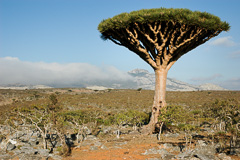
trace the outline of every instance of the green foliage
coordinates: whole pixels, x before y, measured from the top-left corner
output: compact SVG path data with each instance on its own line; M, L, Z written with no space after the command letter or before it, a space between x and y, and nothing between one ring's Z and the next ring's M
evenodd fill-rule
M197 127L194 125L188 124L184 124L180 123L182 124L178 124L178 129L181 131L196 131Z
M165 121L167 123L189 123L194 120L193 114L182 106L169 105L166 109L161 111L161 115L159 116L159 120L161 121Z
M204 107L204 114L203 116L207 117L211 117L215 119L217 121L214 123L219 123L224 122L226 126L225 128L230 131L231 130L234 128L236 128L236 126L240 121L240 105L237 101L233 99L229 99L229 100L220 101L218 100L214 100L216 101L210 104L205 104Z
M51 94L49 97L50 101L51 101L52 105L56 105L58 102L57 96L55 94Z
M159 121L162 122L169 128L175 129L181 131L190 131L195 130L199 127L198 126L191 124L195 121L198 121L198 115L202 112L198 110L194 110L192 111L190 110L185 107L176 105L168 105L166 109L162 109L159 117Z
M123 112L119 113L114 116L114 123L118 125L122 125L125 124L133 126L140 126L144 124L148 123L149 119L149 114L145 112L141 112L136 110L130 110Z
M64 120L62 121L74 121L80 124L84 124L90 122L95 122L99 124L103 124L104 123L104 119L106 119L105 115L102 111L98 110L97 111L87 110L76 110L74 111L64 111L60 113L59 112L59 116L63 117Z
M102 33L107 32L105 31L117 30L123 28L129 27L130 26L136 22L144 24L145 23L151 23L161 21L173 21L178 22L181 24L194 25L211 30L223 30L227 31L231 28L227 22L222 22L219 17L216 16L206 12L192 11L188 9L177 9L169 8L171 9L163 8L157 8L155 9L144 9L136 11L133 11L129 13L122 13L111 18L106 19L101 22L98 27L98 30Z

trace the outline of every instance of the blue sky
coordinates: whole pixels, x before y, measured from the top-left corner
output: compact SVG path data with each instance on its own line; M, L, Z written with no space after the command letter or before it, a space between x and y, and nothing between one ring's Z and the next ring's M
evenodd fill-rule
M0 0L0 84L9 83L46 83L46 77L56 75L59 79L67 74L76 76L71 78L81 77L84 74L94 74L101 77L101 75L95 73L94 69L99 68L98 73L104 73L105 77L120 76L127 76L123 73L137 68L146 69L153 72L149 66L135 54L124 47L118 46L110 41L102 41L100 34L97 29L98 24L103 20L114 16L123 12L128 12L141 9L156 8L164 7L167 8L187 8L191 10L205 11L220 17L222 21L227 21L231 26L230 32L224 32L206 43L191 51L179 59L170 70L168 76L192 84L214 83L229 89L240 90L240 31L239 33L240 23L239 19L240 11L239 7L240 5L240 0L134 0L31 0ZM36 76L37 73L45 75L45 81L41 81L42 77ZM69 66L76 66L80 71ZM50 75L46 74L47 71Z

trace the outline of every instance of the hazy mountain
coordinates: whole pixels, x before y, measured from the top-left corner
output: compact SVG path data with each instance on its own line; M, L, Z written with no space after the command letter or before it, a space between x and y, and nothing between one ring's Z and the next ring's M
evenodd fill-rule
M2 85L0 85L0 89L17 89L21 90L28 89L39 89L54 88L49 86L43 85L25 85L17 83L17 84Z
M55 87L53 88L73 87L77 87L93 89L100 90L104 88L126 89L136 89L140 88L145 89L154 90L155 86L155 76L153 73L149 73L147 70L141 69L135 69L133 70L128 72L128 74L130 78L126 80L121 79L117 80L111 80L85 81L81 81L76 84L67 83L67 81L65 86L55 83L56 84L42 85L27 85L17 84L1 86L0 84L0 89L39 89L48 88ZM225 89L221 87L214 84L204 84L199 86L191 85L187 83L171 78L167 78L167 90L170 91L188 91L209 90L225 90Z
M167 78L167 90L170 91L188 91L207 90L223 90L225 89L221 87L213 84L206 84L198 86L192 85L189 84L172 78ZM147 70L141 69L137 69L130 71L127 73L134 77L134 80L133 80L136 84L135 88L151 89L152 90L154 89L155 81L155 76L153 73L149 73Z

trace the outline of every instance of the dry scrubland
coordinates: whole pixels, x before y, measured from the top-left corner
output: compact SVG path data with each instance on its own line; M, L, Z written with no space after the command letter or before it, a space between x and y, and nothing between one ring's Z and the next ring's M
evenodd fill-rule
M142 135L138 132L133 138L127 134L136 129L140 129L140 127L148 122L154 95L154 91L146 90L108 90L102 91L71 88L65 88L63 89L49 89L27 90L0 90L0 100L1 124L9 123L10 117L18 112L25 115L29 115L35 111L40 111L49 108L49 113L56 116L50 116L50 120L58 125L60 124L62 135L68 132L75 133L81 133L71 126L75 123L87 126L91 129L91 134L106 142L126 142L127 149L123 147L123 152L121 156L126 156L133 157L131 149L135 151L139 141L148 141L148 147L152 147L161 145L168 141L174 143L178 142L186 146L187 144L196 145L199 139L210 143L219 144L217 151L218 153L232 154L232 159L237 159L240 154L239 148L240 140L240 124L238 125L240 121L240 91L204 91L182 92L167 92L167 97L168 109L159 119L159 121L164 121L163 132L160 136L160 140L157 139L158 130L156 136L151 137ZM128 140L119 139L113 134L106 134L104 128L109 127L116 128L122 132ZM80 156L78 154L85 154L81 149L72 149L72 158ZM173 138L164 137L164 134L177 134L180 136ZM106 154L99 151L90 151L88 155L101 154ZM58 153L64 155L65 149L58 147ZM146 155L141 155L144 157L134 157L138 159L147 158ZM147 149L147 147L142 145L138 148ZM75 144L71 146L79 146L82 144ZM111 150L106 150L110 156ZM135 156L141 154L136 152Z

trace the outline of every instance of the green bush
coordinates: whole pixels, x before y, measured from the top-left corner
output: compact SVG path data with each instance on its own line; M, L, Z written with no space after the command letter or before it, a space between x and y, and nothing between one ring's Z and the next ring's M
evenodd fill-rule
M144 124L148 123L149 119L149 114L145 112L141 112L136 110L130 110L123 112L119 113L114 116L114 123L118 125L124 125L124 124L132 126L140 126Z
M224 123L225 125L225 131L230 131L234 129L237 130L236 127L238 126L236 126L240 121L240 105L237 100L232 99L228 99L230 100L218 101L220 100L215 100L215 102L209 104L205 104L203 108L204 109L204 113L203 116L207 118L212 118L216 121L213 123L217 124Z

